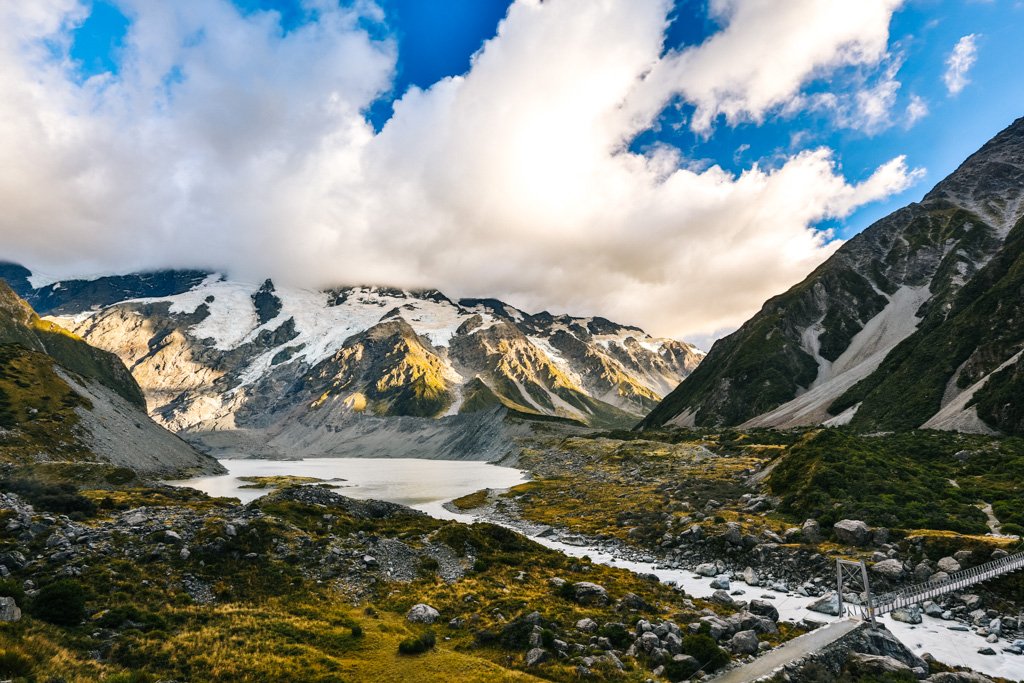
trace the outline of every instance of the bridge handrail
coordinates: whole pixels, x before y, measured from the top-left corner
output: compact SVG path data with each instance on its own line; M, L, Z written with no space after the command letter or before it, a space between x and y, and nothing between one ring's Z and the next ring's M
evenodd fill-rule
M966 587L1011 571L1024 568L1024 552L1020 552L967 569L955 572L940 580L931 580L908 586L898 590L875 596L872 606L876 612L884 612L896 607L911 604L924 595L937 592L939 594ZM977 577L985 577L976 580Z

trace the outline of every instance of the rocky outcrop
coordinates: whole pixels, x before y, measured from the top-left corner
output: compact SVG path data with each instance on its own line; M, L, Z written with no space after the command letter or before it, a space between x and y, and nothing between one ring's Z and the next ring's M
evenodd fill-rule
M921 200L885 217L849 241L801 283L771 300L736 332L714 344L705 361L642 422L643 427L739 425L750 427L852 424L867 429L900 429L920 427L980 432L1024 433L1024 413L1019 400L1024 382L1024 366L1019 362L1024 344L1024 154L1024 119L1019 119L989 142Z

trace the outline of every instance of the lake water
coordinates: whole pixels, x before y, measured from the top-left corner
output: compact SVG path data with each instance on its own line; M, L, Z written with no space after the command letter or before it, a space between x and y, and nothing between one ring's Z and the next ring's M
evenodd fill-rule
M358 499L377 499L406 505L436 516L445 516L442 503L487 488L505 489L527 481L526 474L519 470L476 461L454 461L417 459L312 458L301 460L224 459L219 462L229 470L227 474L166 482L173 485L195 488L212 496L239 498L244 504L269 493L273 490L243 488L247 483L239 477L262 476L297 476L314 477L325 480L340 479L344 481L327 481L339 494Z

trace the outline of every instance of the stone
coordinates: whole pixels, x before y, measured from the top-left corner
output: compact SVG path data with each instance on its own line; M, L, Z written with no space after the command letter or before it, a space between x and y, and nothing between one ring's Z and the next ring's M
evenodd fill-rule
M930 683L993 683L992 679L975 672L942 672L931 675L927 680Z
M876 563L871 567L872 571L888 579L895 580L900 578L904 573L903 563L896 559L888 559Z
M731 596L724 590L715 590L710 599L710 600L719 604L727 606L732 606L736 603Z
M959 601L969 610L974 610L980 608L982 601L981 597L975 594L964 594L959 597Z
M941 618L944 612L942 607L933 601L930 600L923 602L922 607L925 614L931 617Z
M839 616L839 602L838 595L834 592L825 596L808 606L809 610L832 616Z
M609 600L607 591L603 586L590 582L579 582L572 585L576 601L582 604L599 605L607 604Z
M990 621L988 627L989 633L994 634L998 636L1002 635L1003 631L1003 624L1002 619L996 618Z
M944 557L938 561L937 566L939 570L948 573L960 571L961 567L960 563L952 557Z
M760 578L752 567L746 567L742 574L744 582L750 586L755 587L760 585Z
M710 577L717 575L717 566L713 563L701 563L694 570L695 573L701 576Z
M859 677L878 676L911 673L911 668L905 664L889 656L864 654L851 652L848 659L851 668Z
M0 597L0 622L16 622L20 620L22 615L20 609L13 598L9 597Z
M421 603L413 606L408 612L406 616L407 620L414 623L433 624L440 617L440 613L434 608L426 604Z
M915 580L919 582L927 581L928 579L934 572L933 568L927 562L921 562L915 566L913 573Z
M985 647L978 650L978 654L989 656L996 655L996 652L990 647Z
M850 520L846 519L838 522L833 526L833 531L837 539L842 543L858 546L862 546L867 545L871 538L871 529L865 522L858 520Z
M820 525L815 519L809 519L805 521L800 530L801 537L805 542L814 544L819 543L822 539L822 535Z
M743 541L743 536L739 524L733 522L728 523L725 531L722 535L725 541L731 545L738 546L742 545Z
M712 580L710 584L711 588L718 590L730 590L730 581L728 575L720 575Z
M578 630L585 632L592 633L597 631L598 625L596 621L590 618L584 618L577 621L575 625Z
M534 648L528 651L526 657L526 667L535 667L548 660L549 654L545 649L537 647L539 648Z
M903 608L897 608L891 612L891 618L896 621L911 624L921 624L923 620L921 609L915 606Z
M755 654L758 650L759 641L756 633L751 630L737 632L730 641L730 646L733 652L740 654Z
M748 608L751 613L769 618L773 621L777 622L779 618L779 613L777 608L773 605L763 600L755 599L750 602Z

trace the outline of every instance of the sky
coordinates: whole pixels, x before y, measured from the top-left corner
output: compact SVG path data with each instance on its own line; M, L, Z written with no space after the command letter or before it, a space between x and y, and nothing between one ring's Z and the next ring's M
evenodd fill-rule
M373 284L440 289L452 297L497 297L529 311L598 315L703 345L736 328L770 297L792 286L873 221L921 196L989 138L1024 112L1022 0L458 0L36 0L0 5L0 256L58 278L179 266L221 270L236 278L305 286Z

